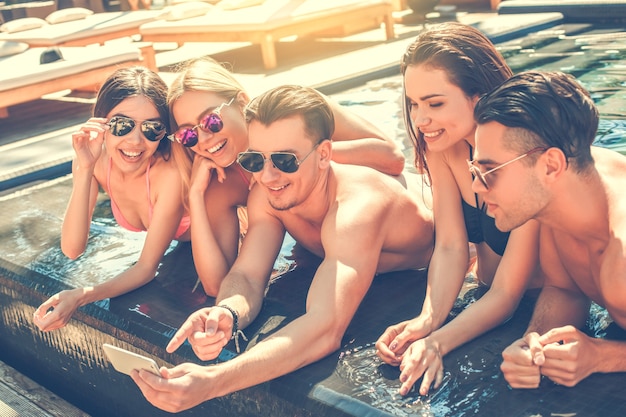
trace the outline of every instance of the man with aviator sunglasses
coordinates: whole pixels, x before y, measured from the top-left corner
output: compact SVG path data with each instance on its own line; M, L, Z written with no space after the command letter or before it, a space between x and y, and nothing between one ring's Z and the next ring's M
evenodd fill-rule
M309 289L305 313L235 358L220 364L207 366L185 363L171 369L161 368L161 377L141 371L131 375L149 402L166 411L175 412L190 408L204 401L276 378L322 358L339 348L342 336L377 273L427 267L433 250L434 230L430 201L424 201L423 177L410 173L394 178L368 167L340 164L331 161L332 149L331 137L334 129L333 113L325 99L313 89L295 86L282 86L266 92L251 103L246 112L249 129L249 150L239 154L238 161L243 168L253 173L255 182L248 199L249 229L238 257L222 283L214 307L201 309L190 316L170 341L166 351L173 352L187 339L201 360L214 360L231 338L235 338L259 314L272 268L287 232L302 246L322 258Z
M482 195L500 230L510 230L534 218L541 226L539 246L541 265L546 278L525 335L504 350L501 371L512 388L538 388L544 376L561 385L574 386L592 373L626 372L626 276L626 224L625 220L626 157L614 151L592 146L599 123L598 111L590 95L572 76L559 72L524 72L511 78L479 100L474 113L477 123L475 160L470 166L476 177L472 189ZM583 332L592 301L605 308L614 322L606 329L607 338L594 338Z

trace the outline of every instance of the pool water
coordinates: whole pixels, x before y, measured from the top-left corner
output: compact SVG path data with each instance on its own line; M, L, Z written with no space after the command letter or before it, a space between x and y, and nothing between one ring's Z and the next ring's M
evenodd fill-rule
M601 26L585 24L568 24L559 26L496 45L515 73L531 69L548 71L559 70L574 75L590 93L599 109L601 116L601 120L595 144L626 154L626 34L621 27ZM363 86L332 95L333 98L369 120L374 120L381 129L397 141L405 155L409 169L414 159L412 145L406 134L401 112L402 104L402 77L397 75L370 82Z

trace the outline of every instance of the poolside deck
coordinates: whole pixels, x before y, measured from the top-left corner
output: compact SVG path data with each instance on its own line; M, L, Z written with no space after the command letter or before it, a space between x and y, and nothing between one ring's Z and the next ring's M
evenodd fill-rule
M5 417L89 417L89 415L80 410L29 378L25 376L11 367L0 361L0 416Z
M230 63L235 74L252 96L280 84L301 84L320 88L325 94L361 84L366 80L397 73L399 59L410 41L423 27L423 23L411 17L410 11L396 12L395 39L387 41L382 28L337 38L285 40L277 45L279 64L275 69L265 70L256 46L240 43L188 43L179 48L173 43L159 43L154 45L160 75L168 82L173 79L176 65L193 57L209 55L221 62ZM93 93L70 93L66 91L48 96L43 99L14 106L9 109L10 118L0 119L0 176L0 191L13 186L15 177L39 179L34 173L50 174L50 170L61 169L67 171L73 154L69 137L72 131L89 117L95 98ZM478 8L471 6L459 6L456 14L442 19L461 21L470 24L480 22L484 23L498 16L486 6Z

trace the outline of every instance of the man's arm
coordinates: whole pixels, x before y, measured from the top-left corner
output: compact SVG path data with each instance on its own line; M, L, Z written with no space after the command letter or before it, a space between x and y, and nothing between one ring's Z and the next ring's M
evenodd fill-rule
M555 237L551 228L543 226L540 231L540 263L545 275L544 286L535 306L533 314L526 333L534 333L542 334L553 328L569 325L580 327L584 325L589 312L590 300L573 281L563 264L557 248Z
M216 305L226 305L235 311L238 316L238 325L240 329L247 327L256 317L261 309L267 284L274 264L285 236L285 229L281 221L273 215L264 195L261 190L256 187L251 190L248 200L248 230L244 239L238 256L222 284L216 300Z
M168 352L174 352L185 340L189 341L196 355L203 360L211 360L216 358L235 332L234 325L239 329L245 328L258 314L262 305L265 291L275 260L284 239L284 226L268 209L262 193L253 189L249 196L248 207L249 227L238 257L222 283L215 304L224 308L215 307L200 309L189 316L170 341L167 347Z
M162 378L143 372L133 374L133 378L149 401L157 407L170 411L179 411L190 408L207 400L271 380L320 359L339 348L342 336L369 287L375 273L384 237L384 211L382 207L371 209L378 203L364 197L356 208L343 204L342 213L329 213L322 227L322 240L326 257L316 272L307 297L306 313L244 353L228 361L214 366L202 367L190 364L183 364L169 370L162 368ZM242 303L235 291L248 291L245 287L236 288L229 283L224 289L224 297L219 301L231 303L233 308L240 310L245 325L255 308L255 304Z
M571 325L550 330L539 338L539 342L544 346L544 354L546 359L541 369L541 373L557 383L566 386L574 386L583 379L594 373L603 373L622 372L626 371L626 342L609 340L590 337ZM607 310L616 324L623 328L626 324L626 308L623 301L626 293L626 244L624 239L619 237L620 229L626 231L626 227L617 227L617 224L626 223L620 218L612 223L614 237L610 240L602 255L599 278L596 291L600 298L595 301L604 306Z
M264 382L286 374L322 358L339 348L342 337L367 290L375 274L385 232L381 229L384 210L371 210L375 203L359 201L356 208L352 202L343 203L341 209L331 208L322 225L321 237L325 253L324 259L316 271L307 296L306 313L241 355L224 364L223 375L219 383L228 393ZM234 291L231 296L219 301L226 303L232 302L238 309L237 296ZM241 314L244 326L248 312L243 310ZM365 206L369 209L368 215L355 216L354 213L366 213Z
M503 351L501 369L507 382L514 388L537 388L540 382L541 368L546 361L544 347L540 340L540 335L551 329L560 327L568 324L582 326L585 321L589 311L590 301L573 282L564 268L555 245L554 235L548 227L541 227L540 236L540 260L542 269L545 274L544 286L535 306L534 312L524 337L514 342Z

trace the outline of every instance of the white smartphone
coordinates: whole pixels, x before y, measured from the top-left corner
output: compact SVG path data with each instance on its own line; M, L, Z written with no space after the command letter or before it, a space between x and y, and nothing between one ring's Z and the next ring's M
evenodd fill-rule
M103 347L106 355L117 371L130 376L131 371L144 369L158 376L160 375L159 368L156 362L152 359L130 351L105 343L104 342Z

